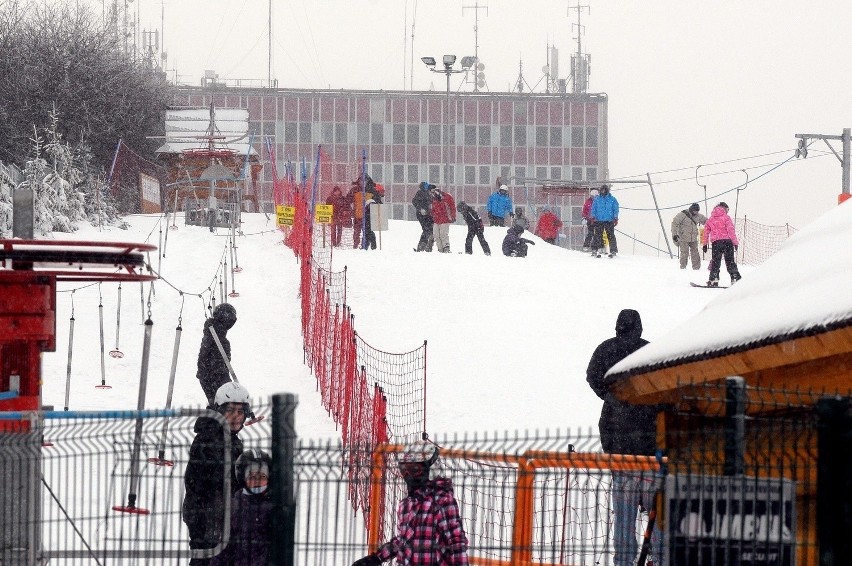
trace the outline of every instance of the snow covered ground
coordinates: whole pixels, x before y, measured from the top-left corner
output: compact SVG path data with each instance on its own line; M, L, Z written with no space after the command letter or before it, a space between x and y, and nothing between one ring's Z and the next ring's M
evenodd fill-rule
M611 260L551 246L527 233L537 243L525 259L503 257L499 252L505 228L486 228L486 237L496 255L485 257L474 241L474 256L462 255L465 227L451 226L452 254L413 253L420 227L414 222L390 221L390 230L381 234L380 251L334 250L332 270L348 269L348 298L359 334L373 346L389 352L408 352L428 340L427 431L438 434L596 427L601 403L585 382L585 367L597 343L614 335L614 321L621 308L636 308L642 315L646 338L651 341L687 321L724 290L691 288L688 282L707 280L706 260L700 271L680 270L676 260L622 254ZM143 335L149 294L154 325L146 408L164 408L178 316L183 327L173 406L202 406L205 400L195 375L208 289L219 290L214 278L227 245L225 230L212 234L204 227L184 226L180 215L166 239L166 222L158 215L128 216L129 229L84 227L72 234L55 234L56 239L151 242L165 252L149 261L165 278L150 288L136 283L122 285L120 345L124 358L106 357L106 381L113 389L95 389L101 381L98 311L99 292L103 299L106 350L115 348L117 284L60 284L57 305L57 351L43 355L43 402L60 410L65 406L69 324L73 300L75 323L69 404L71 410L136 409ZM262 214L246 214L236 254L243 271L232 276L239 297L229 299L238 312L238 321L229 333L235 373L256 397L291 391L300 399L295 423L300 438L339 438L333 422L322 407L314 378L303 363L298 290L299 265L271 221ZM630 243L625 241L620 246L629 253ZM741 268L746 279L752 268Z

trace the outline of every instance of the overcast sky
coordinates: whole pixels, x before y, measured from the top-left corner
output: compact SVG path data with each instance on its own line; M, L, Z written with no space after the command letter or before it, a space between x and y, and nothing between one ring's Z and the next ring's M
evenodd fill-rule
M677 208L705 196L695 179L697 165L700 184L706 184L709 204L724 200L734 209L737 198L735 188L750 178L749 187L739 193L738 213L763 224L790 224L799 228L833 206L841 189L841 165L822 140L813 143L807 160L792 160L755 181L756 177L790 157L796 145L795 133L841 134L844 127L852 127L852 103L848 25L852 18L852 2L841 0L808 2L781 0L694 2L678 0L583 0L583 51L591 54L590 92L603 92L609 96L609 161L611 178L643 178L650 171L661 207L676 207L663 215L667 229ZM545 0L273 0L273 76L281 87L386 89L444 90L444 76L431 73L419 60L424 55L475 54L475 13L479 14L479 55L490 92L507 92L517 81L521 60L527 85L540 92L549 43L560 49L560 76L567 77L571 53L577 49L576 1ZM266 79L268 74L268 1L247 0L137 0L142 27L150 30L165 21L164 41L169 69L174 69L181 83L198 84L205 68L215 70L222 79ZM646 209L654 207L647 185L615 191L624 208ZM635 223L659 227L655 212L635 211ZM629 213L623 212L621 228L630 232ZM455 82L451 88L473 89ZM411 50L412 21L414 25L414 45Z

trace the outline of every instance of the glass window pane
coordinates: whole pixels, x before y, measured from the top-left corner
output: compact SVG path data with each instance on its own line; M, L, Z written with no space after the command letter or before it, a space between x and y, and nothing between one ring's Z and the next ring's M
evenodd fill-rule
M582 168L580 167L572 167L572 180L575 181L581 181L582 179Z
M490 166L479 166L479 184L484 185L489 185L491 177L490 170Z
M431 145L439 145L442 143L441 134L441 125L429 125L429 136L428 143Z
M402 183L405 181L404 172L404 165L400 164L393 164L393 183Z
M552 180L561 180L562 176L562 168L560 167L551 167L550 170L550 177L548 177Z
M541 181L543 181L547 179L547 168L545 167L536 167L536 180Z
M598 129L595 127L586 127L586 147L597 147L598 143Z
M535 130L536 136L536 147L546 147L548 144L548 128L545 126L536 126Z
M586 170L586 179L590 181L594 181L597 180L597 168L595 167L587 167Z
M510 175L510 168L507 166L502 166L500 169L500 176L507 181Z
M476 181L475 174L475 166L464 166L464 183L469 185L473 185Z
M419 182L419 168L417 164L413 164L408 166L408 175L407 179L409 183L415 184Z
M384 128L383 124L372 124L371 126L372 144L384 144Z
M476 126L464 126L464 145L469 146L476 146Z
M428 169L429 173L428 177L428 181L433 184L439 183L441 166L437 165L429 165Z
M455 166L453 165L449 165L447 179L445 179L445 184L448 188L450 185L455 183Z
M519 147L523 147L527 145L527 130L526 126L514 126L514 137L515 145Z
M347 124L343 123L344 124L335 124L335 143L348 143L348 129Z
M526 168L521 166L517 166L519 167L515 167L515 174L516 178L520 179L524 179L526 176Z
M583 127L576 126L571 128L571 133L572 137L571 142L571 147L583 147L584 143L583 142L584 137L583 134Z
M512 137L512 126L500 126L500 146L505 147L511 147L513 142Z
M407 126L407 143L416 145L420 143L419 128L419 124L411 124Z
M321 143L329 144L334 142L334 124L326 122L321 123Z
M383 182L383 164L374 164L370 166L370 175L372 179L376 182Z
M285 142L295 143L297 140L297 124L293 122L286 122L284 128L284 136Z
M550 129L550 143L551 147L562 147L562 126L552 126Z
M358 144L365 145L369 144L369 125L365 123L357 123L356 126L356 143Z
M392 132L393 144L405 144L405 126L402 124L393 124L392 128Z
M482 125L484 126L479 126L479 146L491 146L491 127L487 125Z
M311 123L303 122L299 124L299 143L311 143Z

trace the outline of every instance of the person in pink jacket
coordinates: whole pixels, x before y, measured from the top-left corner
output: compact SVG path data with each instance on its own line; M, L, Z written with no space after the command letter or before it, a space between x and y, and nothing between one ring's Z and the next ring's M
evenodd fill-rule
M732 285L742 278L735 261L735 253L739 244L733 222L728 214L728 205L724 202L720 202L713 210L706 224L702 239L703 251L707 253L708 241L712 246L712 253L710 267L710 278L707 285L713 287L717 287L719 283L719 276L722 258L724 257L727 270L730 276Z

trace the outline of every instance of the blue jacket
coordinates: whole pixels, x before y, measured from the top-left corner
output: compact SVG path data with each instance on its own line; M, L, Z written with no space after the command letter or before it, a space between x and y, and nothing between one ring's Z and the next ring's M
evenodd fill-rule
M597 221L612 221L617 219L619 214L619 204L615 197L610 194L605 195L600 195L593 200L591 210L591 216Z
M502 218L505 218L508 213L512 213L514 209L510 195L502 194L499 191L491 194L487 202L487 211L490 215Z

